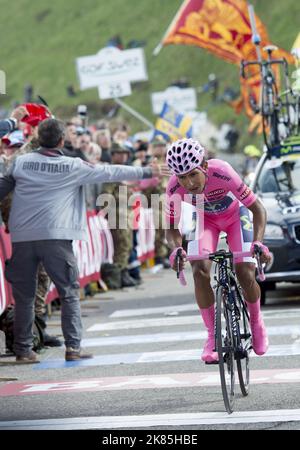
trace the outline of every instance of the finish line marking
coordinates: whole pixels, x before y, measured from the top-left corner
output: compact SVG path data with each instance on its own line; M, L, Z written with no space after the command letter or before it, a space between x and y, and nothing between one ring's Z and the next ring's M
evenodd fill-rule
M248 411L234 412L229 415L224 412L200 413L167 414L149 415L115 416L93 417L85 417L62 419L32 420L0 422L0 429L7 430L11 429L18 430L60 430L71 429L75 430L92 429L103 429L146 428L158 426L170 426L197 425L240 424L282 422L291 422L300 421L300 409L257 411Z
M198 361L202 364L201 357L202 350L199 348L194 349L170 351L150 352L138 353L106 354L96 356L91 359L69 362L67 362L63 359L54 360L54 359L45 360L38 364L34 365L33 370L53 369L62 368L97 366L127 364L146 363L169 362L176 361L180 362L194 360ZM279 356L281 357L295 355L300 355L300 343L295 342L294 344L288 345L276 345L270 346L263 358L270 357ZM251 352L250 357L259 357L253 352Z
M144 389L170 388L220 386L220 376L218 371L209 372L169 374L138 376L108 377L84 379L68 381L27 382L17 383L10 383L0 387L0 397L10 396L57 393L58 392L83 392L106 391ZM251 384L271 384L294 383L300 383L300 369L271 369L269 370L251 370Z

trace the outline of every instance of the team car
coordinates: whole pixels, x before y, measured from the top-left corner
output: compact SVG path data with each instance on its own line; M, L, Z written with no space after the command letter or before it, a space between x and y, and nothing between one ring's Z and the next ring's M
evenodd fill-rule
M262 294L261 299L263 305L266 300L266 291L276 289L276 282L291 282L300 283L300 138L294 138L270 151L266 151L261 158L257 166L253 181L250 186L262 201L267 211L267 222L263 243L269 247L272 257L271 262L265 268L266 281L260 282Z

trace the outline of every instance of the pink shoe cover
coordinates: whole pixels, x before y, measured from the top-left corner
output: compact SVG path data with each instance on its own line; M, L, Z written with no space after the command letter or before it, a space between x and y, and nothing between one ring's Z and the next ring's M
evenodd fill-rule
M261 319L255 322L250 321L250 323L252 334L252 344L254 352L258 355L262 355L265 354L268 348L269 343L267 334L263 320Z
M215 346L215 342L214 335L212 336L208 336L208 338L205 344L201 357L202 361L210 363L217 362L218 360L218 353L213 351Z
M215 346L214 327L214 323L215 313L214 304L208 308L200 308L201 314L205 325L208 332L208 338L205 344L201 357L202 361L209 363L218 362L218 353L213 351Z
M267 332L263 320L260 309L260 298L257 302L251 303L247 302L248 309L250 314L250 324L252 335L252 343L253 349L256 354L261 356L266 353L269 344L268 339Z

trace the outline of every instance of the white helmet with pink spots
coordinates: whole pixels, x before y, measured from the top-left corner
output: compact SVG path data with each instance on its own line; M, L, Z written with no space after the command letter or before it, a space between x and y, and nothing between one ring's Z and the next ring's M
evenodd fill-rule
M203 162L205 155L205 150L203 146L196 141L190 138L180 139L170 144L167 150L166 162L169 168L173 174L178 175L182 175L187 173L191 171L196 168L198 168L202 171L204 171L201 165Z

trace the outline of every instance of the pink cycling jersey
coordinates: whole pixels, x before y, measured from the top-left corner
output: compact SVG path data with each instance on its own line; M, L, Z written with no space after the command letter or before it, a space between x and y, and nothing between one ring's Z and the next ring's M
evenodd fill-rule
M180 185L175 174L170 179L166 191L166 218L169 223L174 224L178 224L180 219L181 209L181 201L187 202L196 206L196 209L202 209L205 216L209 216L213 217L235 211L240 202L247 207L251 206L256 200L256 196L252 191L241 179L235 170L226 162L216 159L208 160L207 179L203 194L192 194Z
M250 251L251 246L253 239L253 226L248 208L256 201L256 196L229 164L223 161L215 159L208 160L208 165L206 185L202 194L190 194L187 190L180 186L175 175L170 178L167 188L166 211L166 219L171 225L178 226L180 219L182 201L193 204L200 215L203 213L203 227L197 227L197 234L194 241L189 242L188 253L196 255L198 254L214 252L218 244L219 234L222 230L227 233L227 239L230 250L234 252ZM235 263L244 262L255 262L251 257L237 259Z

